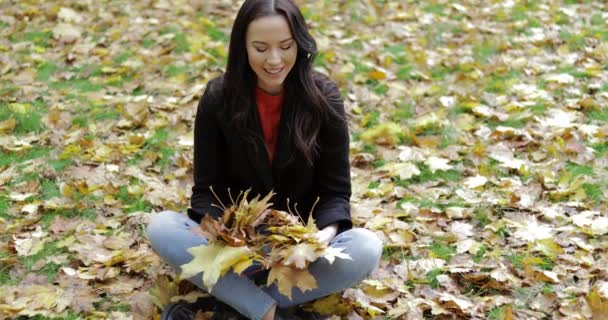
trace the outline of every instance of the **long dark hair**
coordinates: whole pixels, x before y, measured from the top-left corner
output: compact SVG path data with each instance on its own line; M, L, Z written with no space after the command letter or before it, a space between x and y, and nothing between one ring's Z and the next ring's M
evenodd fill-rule
M296 148L303 154L310 166L318 152L318 146L317 139L322 123L330 109L329 103L315 83L313 77L312 64L318 52L316 42L309 32L304 18L298 7L290 0L246 0L237 14L231 33L227 65L223 83L223 88L225 100L226 114L231 124L236 128L248 131L253 128L247 128L248 120L254 119L255 111L254 92L256 84L256 75L249 65L246 46L246 32L249 25L253 20L266 16L281 15L286 19L297 45L296 63L284 81L284 105L294 109L289 113L288 130L291 130Z

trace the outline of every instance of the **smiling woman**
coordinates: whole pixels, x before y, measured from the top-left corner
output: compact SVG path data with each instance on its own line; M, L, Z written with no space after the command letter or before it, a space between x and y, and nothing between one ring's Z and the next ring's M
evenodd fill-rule
M339 90L333 81L312 69L312 63L317 54L317 46L298 7L290 0L246 0L238 12L231 34L227 66L225 74L209 82L198 106L194 131L194 185L188 216L173 212L162 212L151 219L147 233L153 248L168 264L177 269L192 259L187 248L210 244L200 231L199 224L205 215L217 219L222 215L221 203L230 204L240 191L250 190L249 198L274 192L273 209L298 213L305 222L311 214L319 231L316 235L318 241L342 250L353 260L339 259L331 263L324 257L309 264L308 271L315 279L318 287L304 291L294 288L290 298L281 293L276 283L261 287L257 286L256 270L245 270L241 276L231 271L221 277L209 293L251 319L285 319L286 309L348 288L368 276L379 263L383 245L375 234L366 229L352 228L349 203L351 194L349 155L349 136L343 103ZM165 308L162 319L192 319L202 305L178 303ZM199 274L187 279L204 290L203 277Z
M257 86L268 93L275 95L281 93L283 88L283 82L295 64L297 52L297 44L293 38L288 24L285 18L280 15L273 15L254 20L249 26L246 37L247 47L247 53L250 66L257 75Z

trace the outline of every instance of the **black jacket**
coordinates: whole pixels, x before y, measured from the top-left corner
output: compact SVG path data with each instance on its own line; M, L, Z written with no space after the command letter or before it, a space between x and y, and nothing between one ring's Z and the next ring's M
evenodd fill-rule
M276 194L271 200L275 209L299 213L306 222L317 197L318 201L314 207L313 216L319 229L334 223L339 223L338 233L352 228L349 202L351 194L349 155L349 139L347 123L332 115L322 124L318 139L319 151L311 167L295 146L289 125L285 119L290 119L291 106L283 104L278 140L272 165L269 162L258 114L255 107L255 119L250 120L248 127L253 129L254 139L246 139L249 135L228 125L225 114L222 84L223 76L210 81L198 105L194 131L194 184L188 216L198 223L206 213L216 218L221 216L222 210L212 204L218 205L218 201L210 190L210 185L227 207L232 203L228 194L228 187L234 200L240 192L251 188L250 197L260 194L264 196L273 190ZM345 119L343 103L337 85L327 77L315 72L315 82L334 110Z

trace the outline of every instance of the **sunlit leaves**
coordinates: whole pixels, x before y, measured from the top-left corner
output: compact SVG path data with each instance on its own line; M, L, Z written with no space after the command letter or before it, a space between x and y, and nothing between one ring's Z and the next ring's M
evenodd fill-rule
M187 250L193 257L192 261L181 266L182 270L181 277L185 278L189 278L203 271L202 278L203 284L211 290L219 278L227 272L230 268L234 268L236 272L241 272L247 267L252 264L251 255L251 251L246 247L233 247L216 243L209 244L191 248Z

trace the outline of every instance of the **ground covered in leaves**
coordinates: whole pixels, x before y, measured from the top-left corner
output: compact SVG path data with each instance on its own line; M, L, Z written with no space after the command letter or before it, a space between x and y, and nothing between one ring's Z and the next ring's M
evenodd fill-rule
M300 1L321 51L315 67L339 82L351 123L353 188L352 213L355 224L376 231L386 245L380 269L357 287L317 302L315 308L344 318L465 319L608 319L608 212L606 199L608 186L608 6L601 1L568 0L490 1L416 1ZM27 319L158 319L158 306L189 290L170 281L175 274L153 254L143 232L151 213L167 209L183 212L188 205L192 179L192 127L197 102L208 80L219 74L225 64L229 28L239 5L225 0L93 1L0 1L0 318Z

